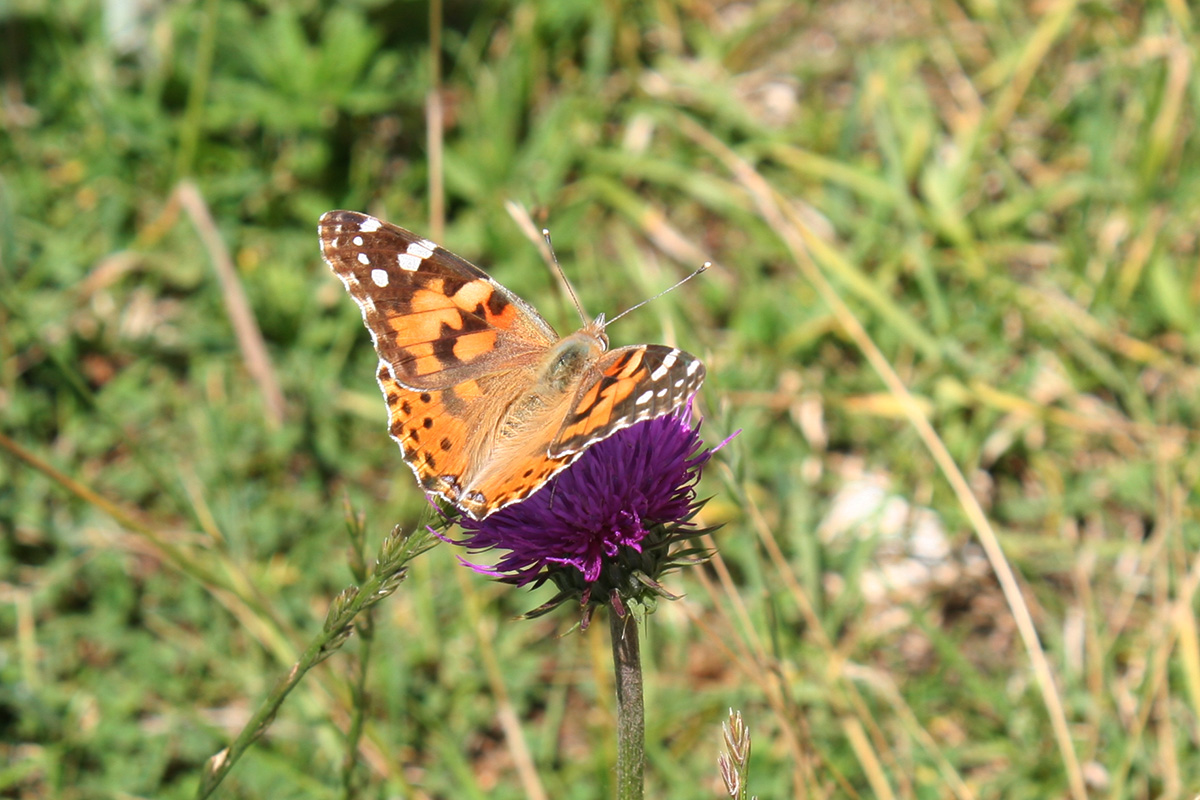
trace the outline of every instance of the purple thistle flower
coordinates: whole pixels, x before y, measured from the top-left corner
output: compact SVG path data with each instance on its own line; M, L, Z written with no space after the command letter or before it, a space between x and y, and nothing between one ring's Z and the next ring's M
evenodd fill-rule
M696 499L695 486L702 468L715 450L706 448L698 433L699 422L692 424L690 403L679 412L639 423L589 447L578 460L528 499L505 508L480 521L464 517L458 520L466 536L457 542L474 553L494 549L508 551L492 568L460 560L477 571L519 586L539 585L551 579L561 591L554 599L528 616L544 613L573 596L587 607L596 602L611 602L619 606L628 600L651 600L653 595L671 597L656 581L669 568L695 562L705 551L692 546L670 554L673 543L694 539L710 529L697 529L690 521L704 503Z

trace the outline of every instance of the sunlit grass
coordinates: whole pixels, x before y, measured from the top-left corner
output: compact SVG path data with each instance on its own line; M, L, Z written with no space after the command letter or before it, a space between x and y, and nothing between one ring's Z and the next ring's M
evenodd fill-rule
M1194 127L1195 22L1181 2L1119 10L1061 1L1027 6L534 3L450 11L443 33L445 243L533 302L562 331L574 314L504 204L515 200L552 231L559 255L590 313L621 311L710 259L715 268L610 329L615 344L665 341L702 356L710 373L700 401L710 442L742 429L705 478L720 558L668 586L686 598L661 605L645 639L650 796L718 797L722 723L736 707L753 733L748 792L765 797L1187 797L1199 789L1200 656L1195 634L1197 437L1200 184ZM355 577L342 499L366 513L369 554L397 523L411 531L425 506L386 431L369 341L354 306L320 261L315 220L328 208L355 208L431 232L426 121L428 18L410 4L251 6L230 1L152 7L117 34L89 4L25 4L1 18L0 67L0 442L0 519L4 527L0 679L1 786L12 796L193 796L207 759L229 743L319 630L334 597ZM612 794L612 693L604 625L565 637L573 615L513 621L552 593L519 594L470 575L443 545L413 563L409 581L377 607L368 663L357 662L357 639L307 675L221 789L239 795L596 798ZM266 348L265 368L239 329L236 293L216 277L220 241ZM1009 563L1038 638L1031 643L994 575ZM274 425L263 368L283 392L282 425ZM179 200L183 177L194 182L197 206ZM346 736L361 721L348 770Z

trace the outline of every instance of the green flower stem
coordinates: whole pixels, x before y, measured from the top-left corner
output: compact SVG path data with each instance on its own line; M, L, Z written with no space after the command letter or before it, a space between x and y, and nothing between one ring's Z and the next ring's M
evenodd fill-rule
M623 617L610 606L609 615L616 682L618 750L617 757L617 800L642 800L644 791L644 702L639 640L637 623L628 609Z

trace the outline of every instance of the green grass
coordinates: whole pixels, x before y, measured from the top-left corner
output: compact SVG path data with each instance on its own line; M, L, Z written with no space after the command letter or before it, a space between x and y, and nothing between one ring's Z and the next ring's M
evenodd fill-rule
M328 208L358 208L433 234L538 306L560 330L577 324L536 251L504 209L515 200L547 227L587 309L612 315L711 258L718 267L613 327L613 342L669 341L703 357L710 373L701 398L711 442L741 429L704 478L719 558L668 582L685 600L662 604L645 629L650 797L717 797L716 757L728 708L741 709L753 738L749 788L760 797L1064 797L1191 798L1200 788L1200 645L1196 637L1200 399L1200 151L1195 133L1197 28L1186 3L896 4L525 3L451 6L441 33L445 135L432 145L443 165L446 219L432 220L425 99L432 83L427 6L393 1L150 4L128 38L106 32L101 4L26 1L0 11L0 435L0 650L0 793L14 797L192 797L207 759L229 743L319 630L332 600L354 578L342 498L366 514L368 556L396 523L412 530L424 504L386 431L369 340L353 304L319 258L315 221ZM464 570L445 544L415 560L409 581L374 609L374 636L365 660L359 636L303 678L264 737L233 768L220 797L536 797L611 797L615 720L605 624L560 638L576 620L565 610L531 622L512 619L551 597L514 591ZM828 518L863 474L911 521L927 513L950 539L950 568L936 585L875 595L867 590L894 551L877 516L838 539ZM194 208L179 203L181 181L191 181L229 254L286 402L278 425L244 354ZM1015 574L1041 645L1023 645L1019 609L979 553L993 540ZM342 769L357 708L363 724L350 779ZM364 660L366 701L352 700Z

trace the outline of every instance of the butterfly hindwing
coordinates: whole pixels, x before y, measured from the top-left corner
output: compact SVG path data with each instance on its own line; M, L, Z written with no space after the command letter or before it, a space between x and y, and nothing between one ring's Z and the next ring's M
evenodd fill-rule
M424 491L436 493L455 505L461 501L461 476L469 469L469 454L466 449L470 439L467 433L465 420L451 413L447 407L445 393L441 390L412 390L397 383L387 362L381 361L377 371L377 380L387 402L389 417L389 434L399 445L403 455Z

